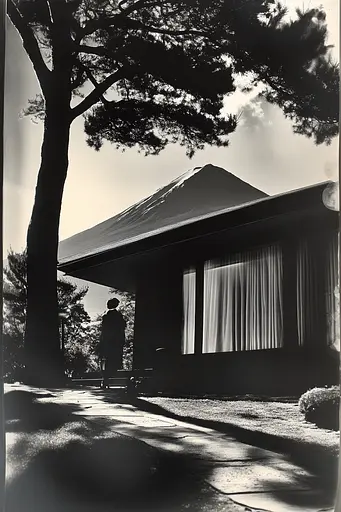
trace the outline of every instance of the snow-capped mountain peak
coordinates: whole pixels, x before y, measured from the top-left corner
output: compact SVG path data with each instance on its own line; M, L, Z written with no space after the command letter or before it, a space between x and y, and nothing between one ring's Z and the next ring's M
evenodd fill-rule
M173 180L167 185L159 189L153 194L131 206L119 214L103 222L60 243L59 252L59 261L68 260L99 252L108 248L112 245L151 232L169 225L174 226L178 223L234 206L263 198L267 195L227 171L210 163L202 167L195 167Z

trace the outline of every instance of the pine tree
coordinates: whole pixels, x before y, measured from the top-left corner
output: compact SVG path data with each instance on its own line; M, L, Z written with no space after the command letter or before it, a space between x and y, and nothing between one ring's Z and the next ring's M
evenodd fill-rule
M7 378L18 374L18 370L22 369L25 361L24 354L24 336L27 302L27 252L17 253L10 251L8 255L7 265L4 269L4 289L3 293L4 303L4 361L4 373ZM90 318L84 308L83 300L88 290L87 286L79 289L75 284L64 278L59 278L57 282L58 306L58 313L65 313L65 343L66 369L73 369L75 358L82 359L88 364L92 352L88 342L85 338L89 329ZM39 371L42 375L46 369L42 364Z
M285 8L271 0L7 0L8 16L19 33L39 81L42 94L30 102L26 113L36 115L44 121L44 134L35 200L27 236L28 276L28 295L25 343L29 354L28 377L34 378L43 358L51 378L59 373L56 367L59 352L56 274L59 220L64 186L68 168L68 154L71 123L79 116L84 116L86 137L89 145L98 151L105 140L119 148L138 147L147 154L157 154L169 143L177 142L186 148L189 156L206 144L222 147L228 145L229 134L235 130L237 121L233 115L225 115L222 110L224 97L235 92L235 76L241 75L248 78L248 88L263 82L267 99L281 107L285 115L292 119L295 131L314 137L317 143L328 142L338 133L338 69L329 59L325 14L320 8L298 13L296 20L285 21Z

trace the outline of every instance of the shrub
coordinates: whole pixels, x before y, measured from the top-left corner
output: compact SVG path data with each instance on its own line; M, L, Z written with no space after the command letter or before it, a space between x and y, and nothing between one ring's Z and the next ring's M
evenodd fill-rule
M299 408L301 413L305 415L305 419L310 422L314 423L318 426L326 429L339 430L339 416L340 394L340 389L337 385L332 387L318 388L314 388L303 394L299 400Z
M5 332L2 337L3 345L3 378L6 383L12 382L21 381L24 364L23 361L23 336L20 335L20 333L9 333Z

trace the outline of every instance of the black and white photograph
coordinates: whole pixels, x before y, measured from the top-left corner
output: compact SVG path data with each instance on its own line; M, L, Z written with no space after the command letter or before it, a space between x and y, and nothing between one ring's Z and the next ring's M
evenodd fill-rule
M2 399L4 439L4 512L333 512L341 509L339 482L340 416L339 188L340 10L339 0L7 0L4 15L2 298Z

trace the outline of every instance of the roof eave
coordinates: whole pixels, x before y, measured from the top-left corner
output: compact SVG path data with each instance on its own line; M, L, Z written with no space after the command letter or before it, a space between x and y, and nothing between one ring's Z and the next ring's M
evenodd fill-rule
M254 222L262 222L270 218L288 215L288 211L292 213L319 209L326 210L322 200L322 193L332 181L327 181L322 183L287 193L271 196L224 211L215 212L209 215L192 220L179 226L175 226L155 234L148 233L137 240L125 240L120 245L76 258L58 264L58 269L66 273L71 273L81 268L123 258L130 255L146 252L163 246L181 242L190 238L201 237L214 232L239 227Z

